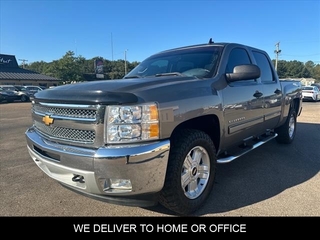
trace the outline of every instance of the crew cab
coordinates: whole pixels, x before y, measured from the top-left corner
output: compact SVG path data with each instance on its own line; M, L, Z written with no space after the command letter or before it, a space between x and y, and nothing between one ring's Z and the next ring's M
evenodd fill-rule
M208 43L172 49L155 54L143 61L122 79L87 82L64 85L36 93L32 102L32 115L33 125L26 130L27 147L31 157L41 170L64 186L79 193L99 200L122 205L146 207L160 203L174 213L180 215L189 215L203 206L213 188L217 164L229 163L273 139L284 144L289 144L295 139L297 127L297 119L302 109L301 85L293 81L280 81L267 53L260 49L237 43L214 43L211 39Z

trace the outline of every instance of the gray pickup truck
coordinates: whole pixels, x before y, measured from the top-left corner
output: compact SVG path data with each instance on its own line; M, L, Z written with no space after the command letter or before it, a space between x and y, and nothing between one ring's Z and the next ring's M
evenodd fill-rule
M161 52L151 56L142 62L122 79L114 80L105 80L64 85L38 92L32 102L32 115L33 125L26 131L27 147L31 157L41 170L64 186L79 193L99 200L122 205L145 207L154 205L159 203L178 215L188 215L200 208L205 202L213 188L217 164L230 162L273 139L280 143L289 144L294 140L296 133L296 123L302 109L302 98L300 82L288 81L280 81L269 57L266 52L252 47L234 43L209 43L178 48Z

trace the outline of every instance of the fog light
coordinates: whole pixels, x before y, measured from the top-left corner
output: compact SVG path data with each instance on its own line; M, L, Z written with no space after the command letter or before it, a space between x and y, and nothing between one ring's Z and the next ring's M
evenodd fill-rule
M130 190L132 189L131 181L127 179L110 179L111 184L111 188L117 189L121 189Z
M114 193L127 192L131 192L132 190L132 185L130 180L128 179L104 179L103 184L103 191L109 193Z

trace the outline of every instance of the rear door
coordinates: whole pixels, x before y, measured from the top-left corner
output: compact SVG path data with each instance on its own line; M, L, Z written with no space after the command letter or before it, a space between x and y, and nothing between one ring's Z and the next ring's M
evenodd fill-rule
M263 102L264 100L263 109L264 120L263 129L272 129L276 126L280 119L281 113L281 106L283 94L279 80L271 64L270 58L265 52L257 50L253 50L252 52L255 59L255 64L259 66L261 73L260 80L262 84Z

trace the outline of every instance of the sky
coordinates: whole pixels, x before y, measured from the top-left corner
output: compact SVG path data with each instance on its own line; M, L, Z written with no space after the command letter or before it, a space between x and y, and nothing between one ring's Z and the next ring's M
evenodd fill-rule
M98 57L110 60L125 59L130 62L136 61L140 62L151 55L164 50L184 46L205 43L211 38L216 42L234 42L248 45L265 50L272 60L276 58L275 52L277 43L281 51L278 56L278 60L306 62L310 60L316 64L320 64L320 0L250 0L246 1L234 0L126 0L0 0L0 54L15 55L20 65L24 59L27 64L38 61L52 62L61 58L69 51L73 51L76 56L81 56L87 59Z

